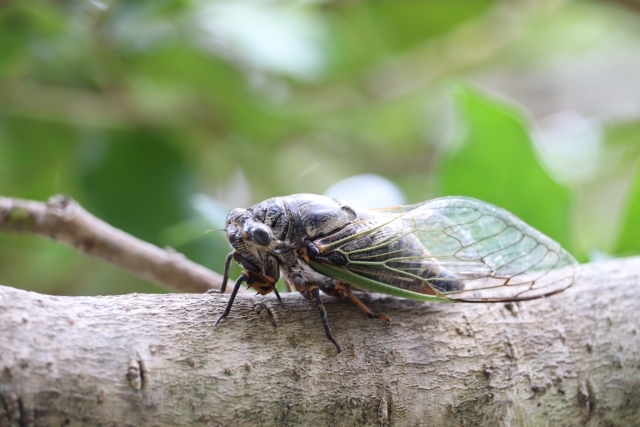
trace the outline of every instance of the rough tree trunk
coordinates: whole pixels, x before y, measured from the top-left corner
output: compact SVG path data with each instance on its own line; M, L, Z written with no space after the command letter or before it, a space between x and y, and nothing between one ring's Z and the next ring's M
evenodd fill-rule
M239 296L230 316L215 330L212 323L224 307L229 296L200 294L132 295L102 297L54 297L0 286L0 426L95 425L99 426L260 425L404 425L485 426L640 425L640 257L586 265L579 282L563 293L546 299L517 304L431 304L386 297L373 297L367 302L376 311L385 312L394 320L390 326L364 317L352 303L326 298L329 321L344 350L340 355L325 337L316 307L298 295L285 295L281 306L274 297Z

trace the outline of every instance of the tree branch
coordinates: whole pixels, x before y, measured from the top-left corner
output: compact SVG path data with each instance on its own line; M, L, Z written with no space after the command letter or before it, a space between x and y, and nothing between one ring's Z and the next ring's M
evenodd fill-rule
M283 295L283 305L273 297L238 296L230 316L215 330L212 323L224 308L229 296L184 294L93 297L53 297L0 286L0 425L145 425L168 426L193 425L440 425L444 426L505 425L640 425L640 257L583 266L581 280L562 294L518 304L432 304L374 295L366 302L375 311L389 314L392 325L365 318L353 304L329 298L325 300L333 333L344 349L340 355L325 337L315 305L296 294Z
M15 232L32 232L65 243L82 252L108 262L130 273L166 288L181 292L191 292L200 293L221 287L222 277L208 269L187 259L181 254L170 248L162 249L143 241L115 228L87 212L76 202L68 196L58 195L51 197L46 203L4 197L0 197L0 231Z

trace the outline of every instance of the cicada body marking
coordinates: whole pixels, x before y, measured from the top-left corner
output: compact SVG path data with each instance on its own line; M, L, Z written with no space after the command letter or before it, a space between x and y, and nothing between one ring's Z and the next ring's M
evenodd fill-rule
M340 352L340 347L332 335L319 292L340 298L349 297L367 316L390 321L386 316L372 313L354 294L354 290L378 292L416 300L442 302L500 302L529 300L558 293L572 285L578 278L577 263L560 245L505 210L475 199L463 197L447 197L409 206L370 210L354 208L343 202L323 196L307 194L268 199L247 209L234 209L227 217L225 230L233 251L226 258L222 292L226 287L231 260L242 266L243 271L236 282L225 311L216 321L216 325L228 315L238 290L242 283L264 295L274 291L279 299L275 285L281 275L290 290L296 288L305 298L316 301L327 337Z

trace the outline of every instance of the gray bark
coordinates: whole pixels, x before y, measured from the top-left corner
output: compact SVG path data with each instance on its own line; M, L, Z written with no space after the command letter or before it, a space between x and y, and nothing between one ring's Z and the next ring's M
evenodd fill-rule
M344 350L340 355L325 337L315 305L296 294L284 295L280 305L273 295L262 297L239 295L230 316L216 330L212 324L228 302L228 295L203 294L133 295L98 297L55 297L0 286L0 426L94 425L98 426L265 425L525 426L640 425L640 257L585 265L579 283L554 297L515 304L430 304L388 297L363 297L372 310L389 314L392 325L365 318L351 302L325 298L329 321Z

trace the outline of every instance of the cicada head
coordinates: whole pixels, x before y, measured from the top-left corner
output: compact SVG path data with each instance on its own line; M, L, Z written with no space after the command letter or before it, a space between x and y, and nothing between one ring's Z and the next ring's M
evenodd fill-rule
M258 272L262 271L261 266L274 240L273 233L269 226L255 219L251 211L244 209L234 209L227 216L225 229L228 240L232 246L241 256L243 267L249 271Z

